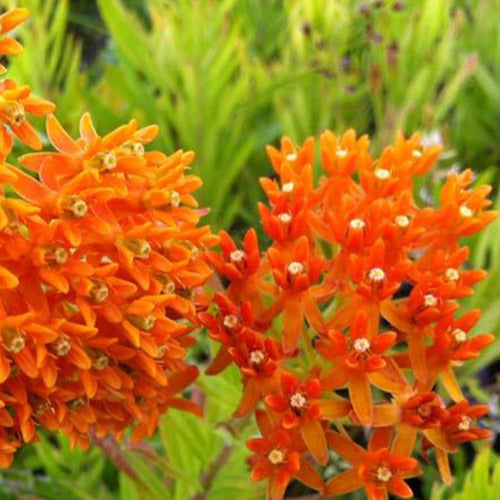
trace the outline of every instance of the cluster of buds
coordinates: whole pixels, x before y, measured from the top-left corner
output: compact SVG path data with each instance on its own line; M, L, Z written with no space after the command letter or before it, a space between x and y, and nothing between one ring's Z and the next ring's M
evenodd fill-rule
M425 149L418 134L406 140L402 135L376 159L369 154L369 139L349 131L340 139L328 130L320 138L320 157L325 174L316 185L313 178L314 140L310 137L300 148L284 137L280 149L267 148L276 176L260 180L269 203L258 206L264 230L273 242L265 252L260 251L255 230L248 230L240 249L226 232L220 233L221 253L208 253L210 264L230 282L226 290L213 296L214 311L198 314L211 338L222 345L207 371L215 375L233 362L240 368L244 392L235 416L242 417L254 413L262 436L248 441L252 480L267 479L269 500L280 500L293 478L330 497L364 488L370 500L387 498L388 493L408 499L413 493L404 480L420 473L417 454L435 457L444 482L451 482L448 454L456 452L461 442L487 438L490 432L478 426L477 419L487 413L488 406L470 404L463 395L453 370L478 355L494 338L489 334L469 335L481 313L477 310L460 315L458 300L473 293L472 285L485 277L485 272L466 268L468 249L460 244L461 238L476 233L496 217L496 213L488 210L488 185L471 190L472 172L450 173L443 187L439 208L418 206L413 193L413 177L428 172L440 153L438 145ZM335 454L343 458L351 467L326 481L321 470ZM366 449L354 440L364 431L370 435ZM446 393L439 394L435 386L439 379Z
M170 406L199 413L198 407L178 394L196 378L198 369L185 363L186 348L194 342L190 335L196 325L199 290L212 273L202 254L217 241L208 227L197 227L204 210L198 210L193 192L201 186L200 178L186 174L195 154L181 151L168 156L158 151L145 151L145 146L157 136L158 126L139 128L134 120L101 137L96 131L88 113L80 120L80 137L74 140L52 114L53 104L31 96L30 89L7 79L0 82L0 180L13 188L17 197L0 196L0 468L10 465L17 447L36 439L37 426L62 431L73 443L88 447L90 430L101 436L112 430L119 438L128 427L133 427L134 440L154 432L160 414ZM16 136L34 150L43 147L40 139L27 120L26 112L46 116L46 131L55 151L26 154L17 160L30 174L5 163ZM0 50L4 55L22 51L21 45L4 35L28 17L27 9L16 9L0 16Z

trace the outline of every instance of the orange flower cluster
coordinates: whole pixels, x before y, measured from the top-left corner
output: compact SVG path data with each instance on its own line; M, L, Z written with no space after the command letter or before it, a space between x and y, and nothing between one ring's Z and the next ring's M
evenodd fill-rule
M199 316L212 338L222 345L207 371L214 375L233 362L240 368L244 392L235 416L242 417L254 411L262 437L248 441L252 480L268 480L268 499L280 500L293 477L330 497L363 488L370 500L383 500L390 494L407 498L413 493L404 480L420 472L414 453L419 449L425 458L432 448L445 483L452 481L447 458L464 441L487 438L490 433L475 422L489 410L486 406L468 404L454 375L454 367L480 355L481 350L494 340L491 334L468 335L481 313L475 310L457 317L458 300L473 293L472 286L486 275L483 271L467 269L468 248L460 245L461 238L479 231L496 217L496 212L487 211L489 187L483 186L471 191L472 172L450 173L442 189L440 208L419 207L413 195L413 177L428 172L440 153L440 147L423 148L420 136L400 137L375 160L369 153L369 140L350 131L340 138L328 131L321 136L321 161L326 174L316 186L313 174L314 140L310 137L300 148L284 137L280 150L270 147L267 151L277 177L260 180L270 204L259 206L264 231L273 240L269 248L261 254L254 229L248 231L240 248L225 231L220 234L222 252L207 255L212 266L230 282L226 292L214 294L215 313L203 312ZM329 450L340 454L352 467L325 482L317 467L329 463ZM371 431L367 450L350 438L359 435L359 428ZM439 379L448 394L439 394L434 387Z
M26 112L44 116L55 109L51 103L32 97L29 88L4 79L0 84L0 126L1 181L12 186L19 197L0 196L0 467L9 466L18 447L35 439L37 426L62 431L75 444L88 446L90 428L100 435L112 430L120 438L127 426L134 426L134 439L153 433L160 414L170 406L200 413L197 405L177 395L198 376L196 367L185 364L186 349L194 340L189 336L196 322L197 291L212 274L202 255L207 247L218 243L208 227L197 227L202 213L192 193L201 186L200 178L186 174L195 154L181 151L168 156L158 151L145 151L145 146L157 136L158 126L139 128L134 120L102 137L97 133L88 114L81 118L79 139L72 139L51 113L47 118L47 135L56 151L27 154L18 159L31 175L3 162L12 149L14 134L33 149L40 149L43 144L26 117ZM18 43L4 35L28 16L26 9L17 9L0 16L0 53L9 54L22 50Z

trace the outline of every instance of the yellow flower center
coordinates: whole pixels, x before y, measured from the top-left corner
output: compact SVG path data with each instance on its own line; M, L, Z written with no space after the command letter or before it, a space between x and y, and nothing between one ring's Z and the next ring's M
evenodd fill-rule
M246 257L245 252L241 250L235 250L230 253L230 261L234 264L238 264L243 263Z
M292 219L291 215L287 213L283 213L283 214L278 215L278 219L284 224L288 224L290 223Z
M45 412L53 409L53 407L49 399L42 399L37 397L34 401L30 402L33 409L34 414L37 416L42 416Z
M381 466L377 468L376 476L379 482L387 482L391 479L392 475L392 473L388 467L384 466Z
M295 186L293 182L286 182L282 187L282 191L285 193L290 193L294 190Z
M412 151L412 156L415 158L421 158L423 156L423 152L421 150L417 149L416 149Z
M127 154L138 156L143 156L145 151L144 148L143 144L137 141L130 140L130 141L125 142L121 147L123 151Z
M20 102L16 101L8 101L3 108L3 112L5 115L7 120L11 126L19 127L25 119L25 113L24 106Z
M457 328L452 331L452 335L454 338L456 342L461 343L465 341L467 337L466 336L466 332L463 330L459 328Z
M395 217L395 222L397 226L401 228L405 228L408 227L410 222L408 217L404 215L399 215Z
M93 280L93 285L89 292L89 299L95 302L103 302L108 298L109 294L109 289L103 281L98 279Z
M224 327L230 330L234 329L238 325L239 321L236 315L230 314L231 315L226 315L223 320L223 323Z
M387 180L389 177L390 179L391 174L389 170L384 168L377 168L375 171L375 177L380 180Z
M284 452L278 449L274 449L268 454L268 458L270 462L274 465L278 465L283 463L284 461Z
M71 349L71 345L70 338L64 334L60 334L57 340L51 344L52 351L59 357L63 357L67 355Z
M445 277L448 281L452 281L455 282L459 280L460 276L460 275L457 269L453 268L448 268L445 272Z
M306 405L307 401L306 397L302 394L302 393L298 392L293 394L290 398L290 404L293 408L298 410L303 408Z
M146 316L134 315L127 315L126 318L131 324L144 331L150 331L154 327L156 319L153 314L150 314Z
M25 335L24 331L18 328L12 327L5 327L2 331L1 335L3 343L7 351L17 354L23 350L25 346Z
M368 276L368 277L371 282L378 283L384 280L386 276L385 272L380 268L374 268L369 271Z
M262 363L263 362L265 358L265 354L260 350L255 350L250 352L249 358L250 362L254 365L258 365Z
M434 295L430 294L426 294L424 297L424 305L427 307L434 307L437 305L438 301L436 297Z
M469 430L469 429L471 425L471 421L472 421L470 417L463 415L461 421L458 426L458 429L464 431Z
M149 258L151 251L151 246L149 242L144 239L134 238L132 239L128 239L123 242L124 246L133 253L136 258L145 259Z
M470 208L465 205L461 205L463 206L460 206L459 211L460 215L464 218L471 218L474 214L474 213Z
M360 353L363 353L369 350L371 345L369 340L365 338L361 337L363 338L356 338L353 344L354 350Z
M92 165L96 167L99 171L104 172L109 172L115 169L117 165L117 160L116 155L112 152L98 152L94 157L91 162Z
M68 405L69 408L74 411L77 410L82 407L85 406L85 402L83 398L78 398L69 402Z
M294 162L298 157L299 156L295 153L289 153L291 154L287 154L286 157L285 157L288 162Z
M296 276L304 272L304 267L302 263L295 261L288 264L287 269L288 273L292 276Z
M181 202L181 196L177 191L173 190L171 191L170 192L170 203L172 207L176 208L180 206Z
M356 218L354 219L352 219L349 224L352 229L361 229L365 228L366 224L365 223L362 219Z
M155 278L159 281L162 286L160 293L165 294L172 294L175 292L176 288L175 284L173 281L167 274L163 273L157 273L156 275L155 273Z
M163 358L165 355L167 351L167 346L165 345L160 345L159 347L158 345L157 351L156 358L159 359Z
M337 158L343 159L347 157L348 155L348 151L344 149L340 148L339 147L336 151L336 154Z
M93 356L92 364L93 366L96 370L100 371L106 368L109 364L109 359L104 353L100 352L96 352Z
M428 418L431 414L432 411L430 406L427 404L421 404L417 409L417 411L418 415L425 419L426 418Z
M62 265L66 263L68 259L68 253L65 248L57 246L49 248L45 251L45 261L58 265Z
M77 218L81 218L85 216L88 211L88 206L84 200L79 197L75 195L71 195L65 201L63 205L63 210L73 217Z

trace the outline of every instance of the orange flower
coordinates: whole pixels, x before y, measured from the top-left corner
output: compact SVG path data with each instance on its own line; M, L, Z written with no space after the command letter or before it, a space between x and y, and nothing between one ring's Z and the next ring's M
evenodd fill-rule
M294 440L291 434L283 429L274 429L270 420L264 412L257 412L257 421L263 437L247 440L247 447L256 454L247 460L252 467L251 480L258 481L268 477L267 499L272 500L281 500L290 481L294 477L313 488L322 491L323 483L319 475L301 456L301 441Z
M321 399L323 391L318 378L309 379L302 385L294 375L285 372L281 376L282 395L278 394L269 394L265 399L267 406L274 411L282 415L282 425L284 429L292 429L298 427L301 436L307 448L318 463L325 465L328 460L328 450L325 435L320 421L323 417L328 420L348 415L351 408L349 403L342 399Z
M407 386L406 382L390 359L383 354L396 342L396 332L384 332L374 336L369 332L367 317L364 311L360 311L355 317L350 329L350 336L348 340L340 331L332 330L328 332L328 339L322 339L317 342L317 349L326 358L334 362L334 368L324 378L322 382L324 387L329 390L340 388L347 385L354 412L363 425L371 426L373 418L373 408L370 384L392 393L398 393L405 390Z
M369 500L378 500L387 499L389 493L402 498L410 498L414 495L404 480L410 477L418 475L418 464L416 460L407 456L393 454L388 451L389 443L387 437L381 432L373 431L367 451L342 434L331 432L327 435L328 441L333 450L354 467L336 476L326 483L326 494L335 496L351 492L363 487Z
M238 248L229 234L224 231L219 232L222 255L212 252L208 252L206 256L209 263L222 275L231 281L227 291L229 297L237 301L242 300L250 300L253 304L257 312L262 312L263 304L260 299L260 289L266 286L263 281L265 272L260 266L261 260L256 231L251 229L245 234L243 245L243 250Z
M482 349L494 342L495 338L492 334L480 334L467 338L468 333L478 321L481 314L479 310L473 310L454 320L452 316L446 316L435 326L434 344L426 350L426 356L429 368L428 384L429 388L435 381L439 377L448 393L457 402L462 400L463 396L453 370L453 366L478 357Z
M0 82L0 157L3 161L12 149L12 133L18 137L24 144L33 149L42 149L42 142L37 133L30 123L26 120L26 113L37 115L45 115L54 111L55 105L48 101L35 97L31 95L31 90L29 86L18 86L12 79L6 79ZM4 40L0 42L0 52L2 44L7 40Z
M284 352L291 353L299 341L300 334L303 329L304 317L318 333L324 330L324 323L319 309L316 302L323 292L322 287L314 287L320 278L324 263L323 259L311 254L309 243L305 237L301 237L293 249L289 261L275 248L271 247L268 251L267 256L271 265L274 279L282 291L268 313L274 315L282 309L284 326L283 345Z
M373 423L374 427L395 426L396 433L392 446L392 453L404 455L410 455L414 449L418 433L422 433L423 437L433 440L435 435L439 433L444 421L448 418L449 414L442 399L438 394L431 392L415 393L409 392L398 397L390 404L384 403L374 407L374 418Z
M431 434L424 441L422 447L425 453L430 447L436 447L436 458L441 476L445 484L451 484L453 480L450 471L448 457L448 453L453 453L458 451L457 445L469 441L480 440L488 438L492 435L491 431L481 428L473 427L473 421L481 417L487 413L489 409L487 405L475 405L471 406L465 399L449 408L447 418L443 420L441 427Z
M255 332L248 330L244 335L237 347L230 348L229 352L239 367L244 378L244 387L243 394L238 409L235 413L235 416L242 417L246 415L255 408L258 402L262 399L263 395L277 387L277 376L278 362L281 356L279 349L275 342L269 338L264 338Z
M226 296L218 291L213 298L219 309L219 314L215 316L207 312L203 312L199 313L198 317L201 322L208 330L209 335L212 339L221 343L221 348L209 367L207 368L206 373L212 375L219 373L227 367L233 360L229 350L232 347L237 347L246 329L258 330L266 328L266 325L259 325L254 317L250 302L243 302L240 308Z

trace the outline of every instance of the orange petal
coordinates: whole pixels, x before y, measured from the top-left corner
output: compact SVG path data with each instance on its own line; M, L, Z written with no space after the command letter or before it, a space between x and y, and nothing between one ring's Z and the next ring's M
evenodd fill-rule
M239 404L238 409L235 411L234 416L236 418L240 418L246 415L252 411L257 404L260 399L261 395L260 387L258 382L254 380L248 380L244 388L242 397Z
M14 288L18 286L19 282L16 276L9 271L5 268L1 266L0 267L0 288L7 289Z
M321 382L322 386L325 391L331 391L329 390L337 389L346 385L348 376L348 372L343 365L335 368L322 379Z
M393 478L388 485L388 489L390 493L401 498L413 498L413 493L410 487L405 483L403 479L399 478Z
M81 116L80 122L80 133L81 137L85 139L89 143L93 141L98 135L94 127L90 113L86 112Z
M448 457L448 455L445 451L438 448L436 451L436 458L438 466L443 482L447 485L451 485L453 482L453 478L451 474Z
M10 38L5 38L0 41L0 54L5 55L13 55L22 54L24 50L23 46L15 40Z
M400 417L398 408L396 405L388 403L382 403L374 406L374 413L373 426L377 427L381 427L393 425L399 421Z
M29 16L29 10L25 8L16 8L6 12L0 16L0 21L1 31L4 33L10 31L20 24L24 22Z
M302 459L300 461L300 469L294 473L294 477L304 484L316 490L321 491L323 488L323 482L321 477L317 470L312 467L306 460Z
M24 120L21 125L17 126L12 126L13 131L21 140L25 144L31 148L37 150L41 149L43 145L41 140L36 131L33 127L28 121Z
M222 371L231 363L233 359L226 347L222 346L219 350L217 354L208 367L205 373L208 375L216 375Z
M401 370L396 363L391 357L384 357L384 361L386 362L386 366L377 372L372 372L368 374L369 379L371 384L382 390L396 395L404 393L411 389Z
M61 152L70 155L81 155L83 151L64 129L54 115L51 114L47 116L46 124L47 136L56 149Z
M179 398L173 398L168 401L168 406L185 411L189 412L199 417L203 417L203 411L201 407L197 404L189 399L183 398L177 397Z
M296 347L298 343L300 335L303 329L303 319L300 301L296 300L286 300L284 308L284 321L283 348L285 352L292 352Z
M359 475L357 470L351 469L337 475L326 483L326 488L325 488L327 495L336 496L342 495L356 490L362 487L363 483Z
M267 494L267 500L282 500L288 483L283 484L283 482L278 480L274 474L269 481L268 485Z
M450 396L455 402L461 402L464 398L463 394L450 364L448 364L440 373L440 377L443 384L446 390Z
M393 442L392 449L392 453L397 455L410 456L414 448L417 436L417 429L416 429L409 425L402 422L397 428L395 437Z
M372 451L384 448L389 449L392 432L392 426L388 426L386 427L379 427L374 429L371 434L368 445L368 450Z
M444 433L442 429L438 428L430 428L428 429L424 429L423 432L425 436L437 449L441 449L451 453L456 451L457 449L447 438L446 434Z
M351 405L349 401L339 398L334 399L327 399L315 400L315 404L319 406L321 410L321 417L327 420L331 420L342 417L348 415L351 409Z
M413 333L408 335L408 352L411 364L412 367L416 376L420 380L424 381L428 378L426 356L426 338L423 332Z
M338 454L352 465L356 466L362 462L366 454L366 451L349 438L342 434L333 431L327 433L327 441L331 448Z
M324 465L328 462L328 448L323 428L319 420L308 420L300 426L300 433L303 440L310 453L319 464Z
M362 425L367 427L371 426L373 419L373 412L372 395L369 380L366 374L362 372L354 372L351 377L348 383L349 396L354 410Z

